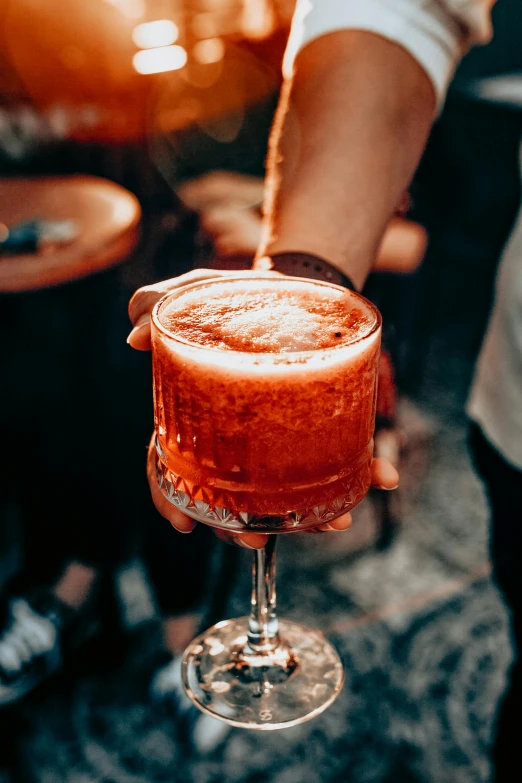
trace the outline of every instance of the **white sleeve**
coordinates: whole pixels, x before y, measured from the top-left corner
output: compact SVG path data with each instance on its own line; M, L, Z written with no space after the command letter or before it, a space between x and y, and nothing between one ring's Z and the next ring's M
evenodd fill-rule
M344 29L353 29L369 31L380 35L404 47L422 66L432 81L440 105L444 99L447 87L457 64L468 47L474 43L487 42L491 36L491 9L496 0L297 0L292 26L283 66L285 75L291 75L295 56L308 43L322 35Z

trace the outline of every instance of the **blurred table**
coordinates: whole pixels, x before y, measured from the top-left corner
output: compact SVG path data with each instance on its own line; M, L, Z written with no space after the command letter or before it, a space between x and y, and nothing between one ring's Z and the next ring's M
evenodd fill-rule
M35 290L67 282L99 272L123 261L135 246L138 236L141 211L138 201L129 191L107 180L88 176L17 178L0 180L0 221L8 226L32 219L55 220L72 220L78 226L78 234L71 242L52 248L49 252L0 256L0 292L18 292Z
M0 460L0 528L6 521L9 509L16 509L9 518L11 527L3 548L9 548L17 541L24 554L24 573L38 584L55 579L61 564L56 529L67 530L68 524L85 525L100 517L107 526L117 524L113 486L119 465L133 476L126 491L132 494L132 501L122 501L122 516L131 519L134 483L145 482L142 464L142 431L135 436L130 411L134 407L143 430L150 431L148 410L150 390L144 404L122 370L129 352L124 340L129 328L126 310L128 296L120 281L122 263L128 259L137 244L141 211L138 201L129 191L105 179L87 176L0 179L0 220L9 227L28 220L74 221L79 231L68 244L50 246L45 253L0 256L0 360L3 372L0 387L0 440L4 446ZM115 461L109 443L118 436L124 458ZM136 386L150 384L148 372L137 373ZM24 535L27 524L32 534Z

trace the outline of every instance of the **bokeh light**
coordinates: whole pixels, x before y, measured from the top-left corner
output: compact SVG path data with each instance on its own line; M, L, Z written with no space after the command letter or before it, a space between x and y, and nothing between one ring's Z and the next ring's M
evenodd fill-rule
M268 37L274 30L276 21L275 18L274 9L268 0L244 0L242 23L242 31L246 38L261 40Z
M218 38L209 38L211 39L202 40L195 44L192 51L195 60L202 64L207 64L219 62L224 57L225 47L222 39Z
M140 24L135 27L132 34L132 38L136 46L142 49L146 49L171 45L177 40L179 33L177 25L171 20L163 19Z
M133 58L133 66L137 72L144 75L170 71L181 69L187 63L187 54L184 48L180 46L175 45L143 50L136 53Z
M218 20L214 14L209 12L202 12L194 15L191 22L192 32L199 38L210 38L216 35L219 29L219 24Z

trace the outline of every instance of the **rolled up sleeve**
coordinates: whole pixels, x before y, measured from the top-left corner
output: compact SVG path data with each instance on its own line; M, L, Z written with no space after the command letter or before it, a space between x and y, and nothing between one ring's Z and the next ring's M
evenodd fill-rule
M491 36L491 9L496 0L298 0L283 65L285 76L292 74L295 57L302 48L318 37L344 29L363 30L380 35L406 49L423 68L433 84L439 105L443 102L449 82L462 55L473 44L487 42Z

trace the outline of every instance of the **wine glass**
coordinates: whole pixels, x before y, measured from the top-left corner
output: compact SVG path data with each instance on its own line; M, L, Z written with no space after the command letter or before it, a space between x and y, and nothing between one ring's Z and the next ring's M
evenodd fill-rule
M236 727L267 730L297 725L321 713L333 702L343 686L343 666L336 651L320 632L290 621L279 621L276 612L275 565L276 534L295 532L327 523L351 509L369 491L381 322L377 308L356 293L319 281L245 273L194 283L166 295L154 308L152 319L153 380L154 385L157 479L162 493L176 507L195 520L233 533L258 532L271 534L265 548L254 553L251 616L221 621L194 639L183 654L182 677L187 694L201 710ZM334 312L334 321L323 324L324 309Z

